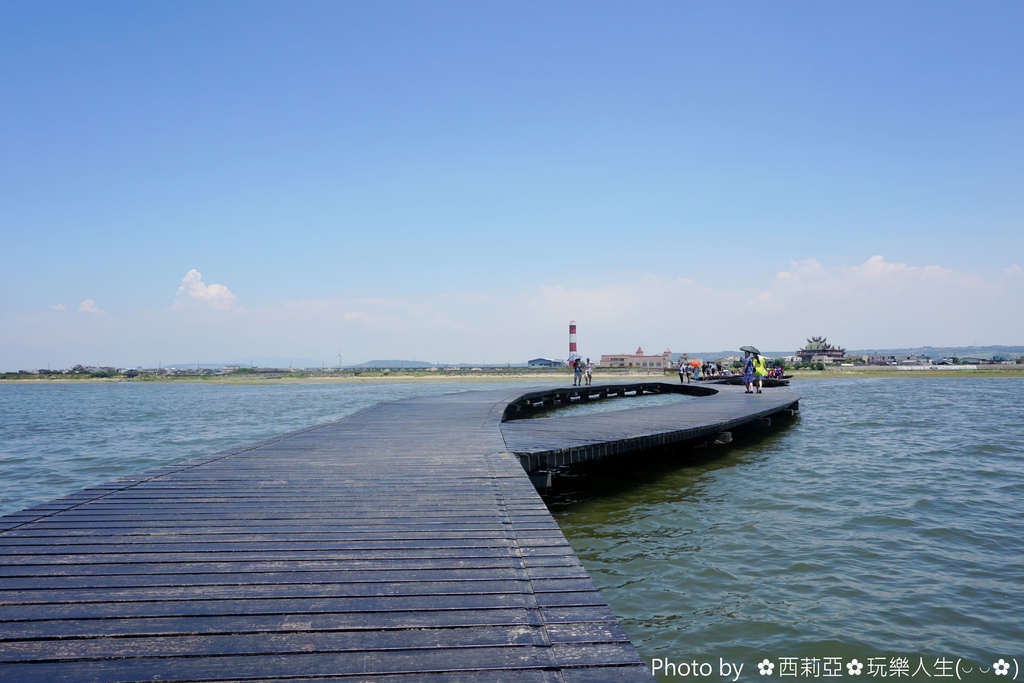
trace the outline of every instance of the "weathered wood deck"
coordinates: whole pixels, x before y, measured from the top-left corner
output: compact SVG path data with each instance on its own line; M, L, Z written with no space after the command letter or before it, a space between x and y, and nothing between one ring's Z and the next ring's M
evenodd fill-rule
M0 681L315 681L651 681L649 672L578 561L511 450L522 449L525 457L591 450L601 443L639 444L645 437L677 439L703 429L695 424L676 429L704 399L669 406L593 416L580 438L578 417L558 433L558 419L502 422L503 413L523 392L496 390L413 399L377 406L337 422L119 480L0 519ZM718 393L719 413L702 417L708 435L736 421L727 391ZM795 405L796 395L786 389L747 398L746 410Z

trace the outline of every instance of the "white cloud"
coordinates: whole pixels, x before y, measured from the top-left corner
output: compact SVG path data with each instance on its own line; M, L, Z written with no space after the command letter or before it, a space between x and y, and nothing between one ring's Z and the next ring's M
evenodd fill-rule
M182 279L172 308L179 310L194 302L204 306L220 310L226 310L232 308L237 298L226 286L219 284L205 284L202 280L202 274L192 268Z
M527 283L519 290L483 295L471 284L462 292L414 292L407 295L295 300L282 305L237 309L234 295L222 285L204 285L200 274L192 270L182 281L176 305L200 314L172 316L168 310L144 311L96 326L96 316L43 315L0 327L0 344L18 350L17 363L25 368L101 358L108 364L152 364L202 359L230 361L253 356L293 356L335 364L340 350L346 364L377 358L413 358L435 362L522 362L535 357L565 357L568 352L568 322L577 321L580 352L591 357L637 349L698 352L722 351L750 343L770 351L796 350L810 335L822 335L847 348L862 349L925 345L1018 344L1024 340L1024 318L1014 314L1024 296L1024 269L1015 264L985 277L935 265L891 262L879 255L854 264L828 264L812 259L790 263L756 289L707 285L681 271L589 286L551 283ZM78 310L100 312L94 301L85 300ZM240 315L223 315L214 305L238 310Z
M105 312L98 308L95 301L90 299L86 299L81 302L78 309L80 312L94 314L102 314Z
M860 264L826 267L813 259L791 263L788 269L777 274L769 287L750 299L749 313L751 321L759 329L791 328L797 335L823 334L848 347L867 348L926 345L965 345L973 343L1017 343L1024 331L1020 322L1004 314L1011 302L1015 267L1008 268L999 279L993 280L935 265L922 266L890 262L878 254Z
M1001 278L1002 281L1016 281L1018 282L1024 280L1024 270L1019 265L1014 264L1003 271Z
M51 310L63 311L67 309L66 308L65 304L61 303L58 303L50 307Z

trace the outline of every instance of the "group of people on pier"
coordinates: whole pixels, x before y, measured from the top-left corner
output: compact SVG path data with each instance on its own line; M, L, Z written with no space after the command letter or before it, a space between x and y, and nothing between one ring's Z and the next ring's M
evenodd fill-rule
M707 362L699 363L696 361L688 362L684 358L679 361L678 371L681 383L690 383L693 379L697 381L722 377L729 376L729 371L723 368L720 362Z
M573 358L571 362L571 366L573 370L574 379L573 386L583 386L584 384L588 386L592 384L592 373L593 367L590 358L587 358L585 362L582 358Z
M683 357L678 364L678 371L681 384L742 374L747 393L762 393L763 382L765 378L781 378L784 370L780 367L768 368L766 359L758 352L745 351L738 373L723 367L721 362L707 362L689 361ZM573 386L588 386L592 385L593 365L590 358L573 357L569 362L573 372Z
M747 393L762 393L763 383L764 378L781 378L783 374L783 368L777 366L770 369L766 360L759 352L745 351L740 366L740 370ZM680 359L678 366L679 379L681 383L732 376L734 372L723 368L720 362L710 363L689 362L685 359Z

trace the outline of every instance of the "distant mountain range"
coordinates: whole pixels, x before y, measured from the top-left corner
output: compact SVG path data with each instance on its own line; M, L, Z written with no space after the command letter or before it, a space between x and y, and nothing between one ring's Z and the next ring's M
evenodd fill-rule
M885 348L861 350L847 350L847 355L906 355L915 354L921 356L928 356L934 359L949 357L961 358L965 357L989 360L995 357L1013 359L1024 356L1024 346L995 346L937 347L927 346L911 348L885 349Z
M346 366L346 369L401 369L405 368L410 369L426 369L436 367L432 363L420 361L398 360L372 360L358 365Z
M256 368L305 368L338 367L336 362L332 364L319 360L304 358L282 357L254 357L241 360L197 361L197 362L163 365L163 368L183 370L194 370L198 367L211 369L227 367Z
M339 365L318 360L302 358L274 357L256 357L239 361L200 361L192 363L183 363L164 365L163 368L180 370L215 369L227 367L275 369L293 368L298 369L338 369ZM396 359L388 360L371 360L360 364L339 366L346 370L394 369L420 369L456 367L526 367L527 363L447 363L435 364L423 361Z

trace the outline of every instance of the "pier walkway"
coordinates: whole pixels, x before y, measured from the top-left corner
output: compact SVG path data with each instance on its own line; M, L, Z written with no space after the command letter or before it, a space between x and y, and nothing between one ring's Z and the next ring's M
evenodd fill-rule
M678 404L582 418L505 421L505 410L523 399L522 389L475 391L386 403L329 424L110 482L0 519L0 681L306 681L353 680L395 683L410 681L576 682L651 681L652 677L564 538L524 470L596 454L600 443L622 451L650 439L668 441L720 433L743 422L733 404L746 408L746 422L796 407L797 395L783 388L757 396L736 396L726 386L711 396ZM720 405L693 424L688 415L703 402ZM579 437L579 421L586 419L586 437Z

